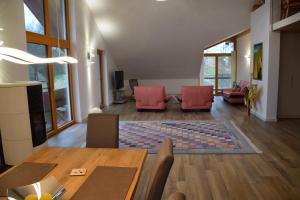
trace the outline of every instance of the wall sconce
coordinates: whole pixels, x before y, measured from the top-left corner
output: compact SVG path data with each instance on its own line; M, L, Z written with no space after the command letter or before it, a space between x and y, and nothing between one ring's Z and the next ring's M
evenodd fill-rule
M0 40L0 45L1 47L4 43L5 42L1 40L1 37ZM0 28L0 32L4 31L4 29L2 28ZM2 59L1 54L0 56L0 62Z
M95 58L95 54L93 53L94 49L92 48L91 47L90 51L87 52L87 56L88 62L93 63L95 63L95 60L94 62Z
M249 54L244 56L246 59L250 59L251 57Z

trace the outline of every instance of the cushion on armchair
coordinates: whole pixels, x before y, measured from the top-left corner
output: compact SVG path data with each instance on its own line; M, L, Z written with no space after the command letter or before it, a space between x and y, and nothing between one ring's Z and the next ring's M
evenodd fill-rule
M248 89L249 82L242 80L241 80L238 85L237 85L233 88L223 89L223 99L228 102L233 103L243 103L244 101L244 96Z

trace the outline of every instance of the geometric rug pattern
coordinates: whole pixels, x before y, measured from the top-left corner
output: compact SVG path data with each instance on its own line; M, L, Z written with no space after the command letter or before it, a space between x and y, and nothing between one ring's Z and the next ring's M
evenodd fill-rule
M120 121L119 126L119 146L129 148L144 148L148 149L149 153L156 153L158 145L166 138L170 138L173 142L174 153L179 154L196 154L215 153L224 154L239 153L243 154L246 153L259 153L259 150L255 146L232 122L210 121L188 121L182 120L180 121Z

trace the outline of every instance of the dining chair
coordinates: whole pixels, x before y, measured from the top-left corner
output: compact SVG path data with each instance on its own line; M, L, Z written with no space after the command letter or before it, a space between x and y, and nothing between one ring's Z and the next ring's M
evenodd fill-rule
M186 198L186 197L183 193L179 192L174 192L176 193L171 194L171 196L169 196L168 200L185 200Z
M87 124L86 145L87 148L118 148L119 146L119 115L115 114L105 113L92 113L88 115Z
M153 168L152 169L148 183L146 193L145 200L160 200L162 196L165 185L171 168L174 161L173 150L172 141L169 139L165 139L162 143L156 156Z
M129 85L132 92L131 96L134 96L134 87L138 86L139 84L137 79L129 79Z

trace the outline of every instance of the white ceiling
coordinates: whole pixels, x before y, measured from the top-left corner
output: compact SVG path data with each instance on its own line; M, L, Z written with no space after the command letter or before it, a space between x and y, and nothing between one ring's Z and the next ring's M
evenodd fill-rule
M253 4L254 0L169 0L165 2L157 2L154 0L87 0L89 6L92 12L109 49L117 66L125 71L126 78L153 79L192 78L197 78L199 74L203 50L206 46L227 36L238 32L250 26L250 11Z

